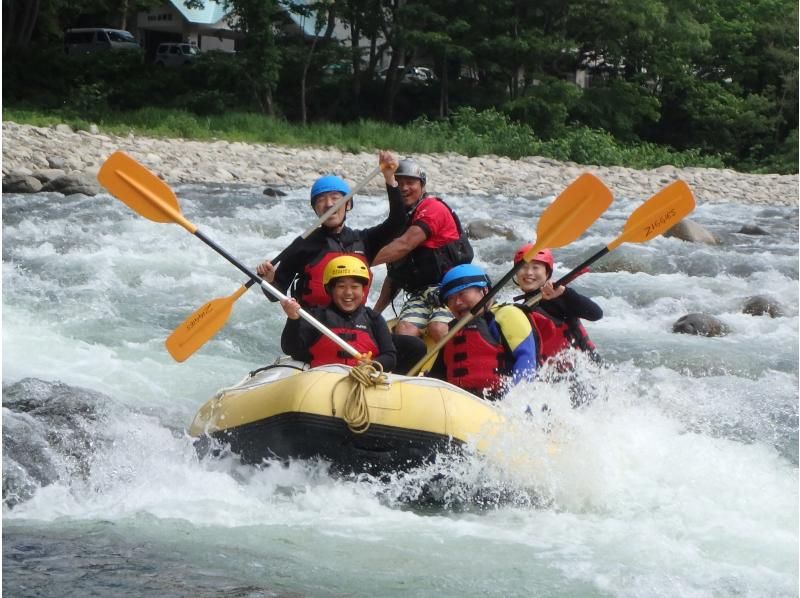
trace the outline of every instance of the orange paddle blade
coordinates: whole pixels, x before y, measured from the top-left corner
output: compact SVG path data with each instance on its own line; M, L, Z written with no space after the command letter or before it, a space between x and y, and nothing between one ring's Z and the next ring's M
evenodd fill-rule
M609 251L624 242L643 243L663 233L692 212L695 207L695 201L692 191L684 181L679 180L672 183L654 195L631 214L620 236L608 245Z
M230 315L234 302L248 289L243 285L233 294L228 297L213 299L194 312L176 328L165 341L166 349L175 360L180 362L184 361L195 352L223 327Z
M523 257L524 261L530 261L542 248L560 247L577 239L611 204L613 197L610 191L600 179L588 172L581 175L560 194L541 215L537 225L537 236L535 244Z
M179 224L193 234L197 228L183 217L176 195L168 185L145 167L122 151L116 151L102 165L97 176L98 181L113 195L137 213L155 222Z

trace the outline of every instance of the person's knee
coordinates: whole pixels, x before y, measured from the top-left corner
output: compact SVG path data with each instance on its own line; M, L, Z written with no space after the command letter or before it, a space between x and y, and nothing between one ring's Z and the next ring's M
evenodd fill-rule
M427 329L428 336L433 340L437 342L448 333L449 329L449 325L439 322L429 322Z
M399 335L414 336L420 336L420 330L413 324L406 321L401 320L395 325L394 333Z

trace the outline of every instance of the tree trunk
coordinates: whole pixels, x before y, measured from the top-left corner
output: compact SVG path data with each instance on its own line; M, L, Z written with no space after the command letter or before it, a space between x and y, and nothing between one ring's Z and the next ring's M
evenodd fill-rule
M442 118L449 116L448 70L447 54L445 49L442 59L440 69L440 92L439 113L439 117Z
M404 53L402 48L394 48L386 76L384 91L384 98L383 107L384 117L388 122L392 122L394 117L394 106L395 100L399 87L398 66L403 66L401 63Z
M318 37L315 35L305 61L303 68L301 79L301 95L300 99L301 105L301 121L304 126L307 124L307 109L306 96L307 76L315 49L317 43Z
M361 54L359 45L360 37L360 29L357 19L351 23L351 59L353 71L352 76L352 85L353 101L357 109L359 101L361 88Z
M129 0L122 0L121 13L120 30L127 30L127 21L129 5Z
M13 1L9 2L9 9L13 14L9 27L11 34L7 45L19 47L27 47L29 43L38 18L40 4L40 0L33 0L18 2ZM15 4L17 8L23 8L21 13L14 11ZM4 49L7 44L6 38L4 38Z
M16 17L15 4L14 0L9 0L8 2L4 2L3 7L3 52L5 53L6 48L10 45L11 35L14 30L14 22Z

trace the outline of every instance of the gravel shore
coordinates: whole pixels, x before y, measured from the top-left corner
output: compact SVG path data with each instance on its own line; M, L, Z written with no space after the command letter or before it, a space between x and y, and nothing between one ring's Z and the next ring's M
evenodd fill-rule
M37 171L60 170L67 174L84 174L93 177L106 157L116 150L125 151L169 182L230 183L258 184L273 187L309 187L320 174L335 172L352 182L362 179L376 164L376 153L351 154L330 148L294 148L275 145L220 141L206 142L103 134L92 125L91 131L74 131L68 126L38 127L3 122L3 179L11 175L36 175ZM680 178L691 186L699 203L731 202L766 205L798 205L798 175L756 175L739 173L729 169L677 168L669 165L650 170L582 165L533 156L516 160L492 155L470 158L455 153L414 155L428 173L428 190L442 195L463 194L480 197L511 196L543 197L556 194L585 170L601 178L618 197L647 198L669 183ZM375 177L364 193L377 193L382 189L382 177Z

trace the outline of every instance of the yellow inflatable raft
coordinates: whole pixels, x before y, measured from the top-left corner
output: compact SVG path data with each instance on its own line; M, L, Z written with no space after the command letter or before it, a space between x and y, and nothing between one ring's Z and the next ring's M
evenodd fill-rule
M198 411L188 432L208 447L210 438L227 445L247 463L260 463L268 459L306 459L320 457L329 461L340 471L386 471L409 469L433 458L437 452L453 452L472 440L480 448L482 440L492 436L502 423L502 417L492 404L445 382L429 378L386 375L386 383L364 387L364 405L369 424L363 433L354 432L342 417L354 384L348 366L330 365L309 369L307 365L285 358L251 374L234 386L222 389Z

